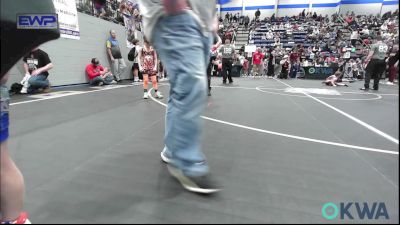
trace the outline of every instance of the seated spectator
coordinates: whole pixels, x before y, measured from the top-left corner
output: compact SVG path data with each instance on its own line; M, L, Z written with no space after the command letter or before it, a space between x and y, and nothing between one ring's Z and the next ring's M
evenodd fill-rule
M359 33L356 29L355 31L353 31L350 37L351 43L351 45L355 47L357 42L359 38Z
M269 31L266 35L266 37L269 41L270 40L274 38L273 32L270 30Z
M91 60L91 64L88 64L85 69L89 79L89 82L91 85L98 86L113 84L117 83L114 79L113 75L109 72L108 68L104 68L104 67L100 65L99 61L96 57Z
M48 92L50 91L50 83L48 79L49 74L48 71L53 68L53 66L47 53L42 50L38 48L34 48L30 53L23 58L23 64L26 75L30 75L28 82L25 82L26 85L24 87L21 91L22 94L30 93L34 93L39 91Z
M94 4L94 12L95 16L102 18L105 17L106 13L105 6L106 5L102 4L101 3L96 1Z
M369 31L368 26L366 26L360 31L362 32L360 32L363 37L365 36L369 36L370 34L370 29Z
M389 57L386 61L389 67L389 79L386 84L391 85L393 85L395 79L398 74L399 70L399 47L400 46L396 45L391 49L389 56Z
M364 44L366 45L370 45L372 43L371 38L372 37L367 37L369 38L365 38L363 41Z

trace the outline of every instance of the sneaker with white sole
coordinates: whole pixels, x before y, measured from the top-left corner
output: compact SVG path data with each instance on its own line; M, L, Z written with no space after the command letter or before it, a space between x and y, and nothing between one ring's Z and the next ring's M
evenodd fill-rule
M109 83L111 84L116 84L118 83L114 80Z
M144 92L144 96L143 97L144 99L148 99L149 96L148 92Z
M26 94L29 92L27 90L29 89L27 87L23 87L20 92L22 94Z
M164 96L160 93L162 92L157 91L156 94L156 98L162 99L163 97Z
M160 153L162 161L166 163L171 163L172 161L172 159L171 158L167 156L166 151L165 149Z
M386 85L394 85L394 83L389 81L387 83L386 81Z
M28 214L26 212L22 212L16 220L12 221L5 221L0 223L1 224L31 224L30 220L28 218Z
M221 189L216 187L215 182L212 181L209 175L207 175L199 177L190 177L183 174L182 170L167 163L167 167L171 175L177 179L181 184L184 188L191 192L193 192L201 194L212 194L221 191Z

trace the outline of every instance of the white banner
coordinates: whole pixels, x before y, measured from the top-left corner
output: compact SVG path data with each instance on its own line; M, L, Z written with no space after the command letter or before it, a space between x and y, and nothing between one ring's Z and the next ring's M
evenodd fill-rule
M245 52L250 53L256 52L257 46L255 45L246 45L245 48Z
M78 40L80 39L80 35L78 21L78 15L76 5L76 1L74 0L53 0L54 6L55 6L55 10L58 15L59 26L61 35L61 37L66 38Z

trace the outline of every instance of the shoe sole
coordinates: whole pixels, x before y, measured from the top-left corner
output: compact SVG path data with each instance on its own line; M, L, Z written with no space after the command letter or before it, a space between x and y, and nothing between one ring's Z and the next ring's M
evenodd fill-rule
M191 192L193 192L201 194L212 194L221 191L221 189L204 189L199 187L192 181L184 175L181 171L181 170L174 168L173 166L167 165L167 167L171 175L177 179L185 189Z
M163 152L160 153L162 161L166 163L171 163L172 161L172 160L165 156L164 156Z

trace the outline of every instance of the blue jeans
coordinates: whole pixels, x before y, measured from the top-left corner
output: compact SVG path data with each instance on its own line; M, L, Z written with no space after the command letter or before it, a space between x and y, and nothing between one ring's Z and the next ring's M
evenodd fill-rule
M101 82L105 83L104 84L108 85L115 79L111 76L106 76L106 78L102 78L101 76L96 76L98 77L93 78L90 82L91 85L95 85L95 86L99 84Z
M166 110L165 147L166 154L172 159L172 164L182 170L185 175L193 177L200 176L207 174L209 170L200 146L203 125L200 117L205 108L207 84L206 68L209 61L209 55L212 39L203 35L198 24L190 14L185 13L179 15L171 16L167 16L160 19L154 29L153 43L168 73L170 85L170 94Z
M48 81L46 76L40 74L36 76L31 76L31 77L28 81L29 85L28 92L30 93L37 90L41 88L45 88L49 87L49 81Z

